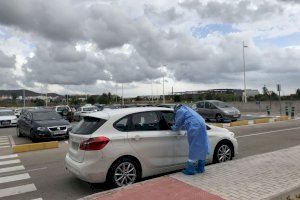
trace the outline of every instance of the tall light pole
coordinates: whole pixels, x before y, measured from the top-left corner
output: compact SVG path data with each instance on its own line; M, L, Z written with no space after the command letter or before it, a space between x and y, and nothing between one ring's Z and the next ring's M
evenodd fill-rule
M243 94L244 102L247 103L247 99L246 84L246 75L245 60L245 51L244 49L248 47L248 46L244 44L244 40L243 43L243 60L244 74L244 92Z
M153 80L151 78L151 103L153 104L154 103L153 100Z
M165 83L164 79L165 80L163 75L163 104L165 104L165 93L164 89L165 87L164 86L164 81Z
M122 106L124 106L124 102L123 91L123 82L122 84Z
M26 99L25 94L25 89L23 89L23 106L25 109L25 97Z

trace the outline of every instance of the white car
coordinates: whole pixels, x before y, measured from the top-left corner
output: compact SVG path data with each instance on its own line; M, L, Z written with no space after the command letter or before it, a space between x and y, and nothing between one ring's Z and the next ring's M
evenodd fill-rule
M16 126L17 124L17 117L15 115L14 111L9 109L1 109L0 112L0 127Z
M149 176L181 169L183 168L188 156L188 145L185 131L173 132L169 129L174 120L174 109L158 107L141 107L139 108L128 108L97 112L89 114L74 127L69 135L69 150L65 159L67 169L76 176L85 181L92 183L100 183L106 181L111 184L119 187L134 183L142 178ZM228 130L209 125L207 127L213 154L207 155L207 163L211 163L224 162L231 159L236 155L238 145L233 133Z

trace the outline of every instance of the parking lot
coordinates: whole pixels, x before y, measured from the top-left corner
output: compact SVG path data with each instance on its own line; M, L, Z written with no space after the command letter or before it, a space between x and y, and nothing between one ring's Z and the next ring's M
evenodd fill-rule
M110 189L104 184L91 185L76 178L71 174L65 170L64 158L68 150L68 140L59 140L59 148L46 150L18 153L10 164L5 164L5 166L0 166L0 189L3 199L18 199L22 196L23 199L75 199L98 192ZM267 124L243 126L239 127L227 127L235 133L239 144L239 153L235 159L243 158L249 156L277 150L299 145L300 141L300 120L292 120L288 121ZM31 142L28 138L17 138L15 128L0 128L1 143L3 143L1 150L0 157L11 155L11 147L12 143L19 144ZM16 187L23 194L15 194ZM10 178L3 179L4 175ZM8 171L9 167L13 171ZM6 188L14 188L9 190Z

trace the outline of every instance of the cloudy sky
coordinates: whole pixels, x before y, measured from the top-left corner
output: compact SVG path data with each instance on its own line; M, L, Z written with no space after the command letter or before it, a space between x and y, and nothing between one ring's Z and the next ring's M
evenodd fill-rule
M165 76L165 87L168 94L173 86L175 91L200 90L215 88L243 88L243 74L242 41L249 47L245 48L247 88L261 89L263 85L275 90L276 83L281 83L284 94L293 93L300 87L300 5L297 0L237 0L233 1L219 0L106 0L28 0L24 1L14 0L0 0L0 89L28 88L39 92L44 91L61 93L91 93L95 94L105 92L120 93L122 82L124 86L124 96L132 96L162 93L162 77Z

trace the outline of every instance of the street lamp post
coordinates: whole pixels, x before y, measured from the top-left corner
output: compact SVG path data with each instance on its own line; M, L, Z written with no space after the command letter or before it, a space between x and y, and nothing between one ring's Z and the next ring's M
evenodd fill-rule
M246 84L246 75L245 60L245 51L244 49L248 47L248 46L244 44L244 40L243 42L243 61L244 75L244 91L243 95L244 99L244 102L247 103L247 99Z

